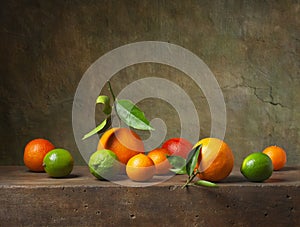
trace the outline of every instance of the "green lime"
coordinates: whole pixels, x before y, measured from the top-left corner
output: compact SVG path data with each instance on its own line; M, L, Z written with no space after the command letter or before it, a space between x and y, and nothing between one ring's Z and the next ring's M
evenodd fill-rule
M46 172L52 177L63 177L68 176L71 172L73 168L73 164L74 164L73 158L69 151L68 151L64 149L58 148L51 151L46 154L43 160L43 165Z
M246 157L243 162L240 170L243 175L250 181L257 182L261 182L266 180L272 175L273 169L272 161L269 157L269 156L263 153L259 152L255 152Z
M116 177L120 170L120 164L117 157L115 153L110 150L104 149L97 151L91 155L89 162L89 169L92 174L97 178L101 180L111 180Z

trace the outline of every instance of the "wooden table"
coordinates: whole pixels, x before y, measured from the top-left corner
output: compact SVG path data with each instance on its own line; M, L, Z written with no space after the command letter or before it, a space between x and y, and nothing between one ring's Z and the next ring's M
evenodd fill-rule
M187 177L186 175L155 177L148 187L146 182L131 187L131 181L122 177L114 183L95 179L89 172L87 166L76 166L69 178L57 179L48 177L46 173L35 173L27 171L25 167L19 166L0 166L0 226L145 226L300 226L300 167L286 167L282 170L273 173L272 177L263 183L257 183L247 182L236 167L233 172L227 179L220 183L218 188L195 187L181 188Z

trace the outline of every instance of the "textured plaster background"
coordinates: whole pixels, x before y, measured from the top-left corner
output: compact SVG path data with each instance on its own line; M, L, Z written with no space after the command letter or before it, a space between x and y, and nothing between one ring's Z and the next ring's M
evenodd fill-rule
M69 149L73 154L76 164L85 164L74 142L72 127L72 102L78 84L83 74L94 61L112 49L133 42L151 40L170 42L188 49L197 55L205 62L215 75L223 92L227 109L227 128L225 140L231 147L235 155L237 166L248 153L262 150L266 145L276 144L285 148L288 154L288 165L298 165L300 160L300 92L300 1L191 1L133 0L123 1L50 1L38 0L28 1L7 0L1 2L0 15L0 73L1 77L0 92L1 97L0 110L0 165L22 164L23 148L28 141L37 137L49 138L56 146ZM111 80L116 93L137 79L149 76L156 76L169 79L184 89L196 105L199 116L201 138L210 135L211 118L207 102L202 92L188 76L173 68L163 65L146 63L129 67L116 74ZM169 127L166 139L180 135L179 119L176 112L168 103L155 99L146 99L137 105L145 111L147 118L161 117ZM96 119L102 120L100 111ZM106 85L102 92L108 94ZM143 138L147 138L147 133L142 133Z

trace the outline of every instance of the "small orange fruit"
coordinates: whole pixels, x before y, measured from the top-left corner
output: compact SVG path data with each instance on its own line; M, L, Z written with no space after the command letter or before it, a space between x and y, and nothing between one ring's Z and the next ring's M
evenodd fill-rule
M36 172L43 172L44 170L43 164L43 160L45 156L47 153L55 148L53 144L49 141L48 140L39 138L40 139L35 139L31 141L26 145L23 158L25 166L30 170Z
M170 170L171 166L167 158L167 155L170 155L170 153L167 149L163 148L158 148L153 150L148 153L148 157L150 157L154 163L156 168L156 170L155 174L161 175L169 173L169 168Z
M225 179L231 172L233 168L234 164L234 157L232 152L229 146L223 141L216 138L206 138L199 141L194 147L199 146L197 145L202 144L202 148L199 157L199 163L197 167L200 172L197 176L201 179L211 181L219 181Z
M130 158L140 153L144 153L144 145L140 137L133 131L127 128L114 128L107 130L102 136L99 141L97 150L107 149L110 150L116 154L118 159L121 163L126 164Z
M285 166L287 158L286 159L286 154L285 150L280 147L276 146L269 146L263 150L263 153L267 154L271 159L273 164L273 169L275 170L279 170Z
M192 143L187 140L183 138L171 138L163 143L162 148L164 148L168 149L171 155L180 156L186 159L188 155L188 153L192 150L193 146Z
M128 162L126 166L126 172L129 178L134 181L147 181L151 179L154 175L156 170L155 167L154 163L151 158L150 158L144 154L138 154L134 156L128 161Z

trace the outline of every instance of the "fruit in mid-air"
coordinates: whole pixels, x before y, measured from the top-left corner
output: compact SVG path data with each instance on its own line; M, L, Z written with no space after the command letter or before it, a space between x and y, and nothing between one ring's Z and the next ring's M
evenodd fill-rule
M72 172L74 163L73 158L69 151L66 150L61 148L57 148L47 153L45 157L44 156L43 165L45 170L48 174L49 176L58 178L61 177L65 177L69 175Z
M23 160L25 165L29 170L37 172L43 172L44 170L43 164L43 160L45 156L47 153L55 148L53 144L49 141L48 140L39 138L40 139L35 139L30 141L26 146L24 152Z
M161 175L169 173L171 166L167 158L167 155L170 155L170 153L167 149L163 148L158 148L153 150L148 153L148 157L150 157L154 163L155 165L156 170L155 174Z
M199 141L194 147L199 146L197 145L202 144L201 151L199 155L199 163L197 167L199 172L198 177L203 180L214 181L214 182L223 180L230 174L233 168L234 164L234 156L229 146L223 141L219 139L215 138L206 138Z
M186 159L189 152L192 150L193 146L189 141L183 138L172 138L168 140L163 143L162 148L168 149L171 154L171 155L180 156Z
M153 178L154 175L156 170L155 167L154 163L151 158L150 158L144 154L138 154L134 156L128 161L128 162L126 166L126 172L129 178L134 181L147 181Z
M113 152L117 155L118 159L121 163L126 164L130 158L140 153L144 153L144 145L140 137L133 131L127 128L114 128L107 130L102 136L99 141L98 145L97 150L107 149L112 151Z
M280 147L276 146L269 146L263 150L263 153L267 154L271 159L272 161L274 171L275 170L279 170L285 166L287 158L286 159L286 154L285 150Z
M261 182L266 180L272 175L273 169L272 161L269 156L261 152L255 152L249 155L244 159L240 169L241 173L250 181L257 182Z
M90 156L89 163L88 162L90 172L97 178L101 180L112 180L116 177L120 170L120 164L118 161L116 154L109 150L103 149L95 152Z

